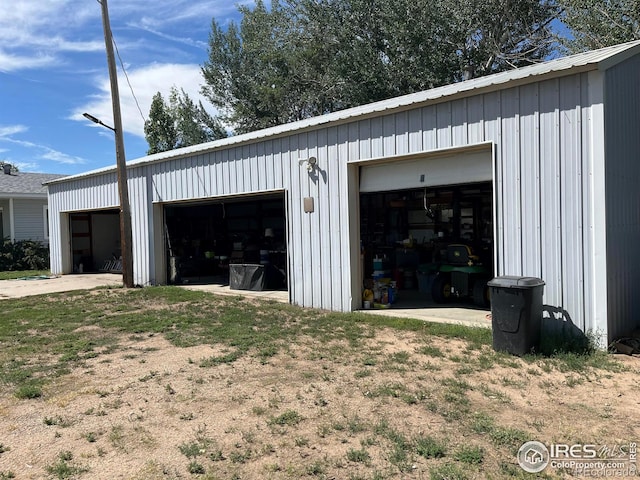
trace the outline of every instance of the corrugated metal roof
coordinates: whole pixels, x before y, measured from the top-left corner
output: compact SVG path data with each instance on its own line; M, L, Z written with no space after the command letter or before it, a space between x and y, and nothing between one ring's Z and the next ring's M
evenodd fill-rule
M239 144L290 133L335 122L341 122L388 111L400 109L441 100L447 97L472 95L477 93L507 88L514 83L531 83L539 80L543 77L569 75L578 70L584 71L597 69L606 70L630 57L640 53L640 41L635 41L553 60L474 79L356 107L328 114L232 137L164 152L129 161L127 165L131 167L164 160L198 154ZM95 170L52 181L47 183L58 183L77 178L109 172L115 170L115 166Z
M61 179L65 175L55 174L31 173L24 173L20 172L13 174L4 174L0 169L0 198L7 198L15 195L30 196L46 196L47 192L47 188L43 184L57 179Z

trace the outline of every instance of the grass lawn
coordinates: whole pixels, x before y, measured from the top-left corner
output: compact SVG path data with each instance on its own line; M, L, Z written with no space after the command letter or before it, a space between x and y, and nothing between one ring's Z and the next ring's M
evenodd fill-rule
M517 465L516 454L523 442L617 444L638 439L640 414L637 359L596 352L519 358L492 351L490 330L360 314L341 314L237 297L224 297L172 287L152 287L141 289L104 289L0 301L0 386L0 478L242 479L246 478L418 479L533 478ZM535 478L562 478L572 473L549 468Z

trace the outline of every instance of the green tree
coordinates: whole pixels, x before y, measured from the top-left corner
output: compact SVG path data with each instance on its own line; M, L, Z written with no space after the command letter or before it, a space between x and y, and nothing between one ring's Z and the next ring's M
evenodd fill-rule
M201 102L196 105L184 90L179 91L174 87L171 88L169 100L169 111L174 121L177 136L175 147L176 148L199 144L226 137L226 132L217 118L212 117L204 108Z
M258 0L254 8L240 6L239 10L242 15L241 24L231 23L225 31L214 19L209 40L209 56L202 69L205 82L203 93L221 112L225 120L234 126L236 133L243 133L304 118L334 110L332 90L335 86L332 75L330 80L323 78L327 70L326 53L318 42L317 35L301 27L308 21L299 17L291 4L283 4L274 0L269 11L262 1Z
M591 50L625 42L640 39L640 0L560 0L564 10L562 20L570 30L570 34L563 42L570 52L578 52Z
M151 154L207 142L226 137L226 132L218 119L210 115L204 108L201 102L195 103L183 89L179 90L175 86L170 89L168 105L164 100L160 92L156 93L153 98L150 110L149 119L145 123L145 135L149 148L147 153Z
M145 123L144 127L145 137L149 147L147 154L152 154L167 151L175 148L178 138L173 117L166 104L160 92L157 92L153 97L150 109L149 118Z
M454 57L453 79L457 81L486 75L542 61L553 51L556 39L550 28L551 22L558 17L561 11L555 0L440 0L441 20L443 24L444 35L442 41L444 49Z
M238 7L242 16L239 24L231 23L225 31L214 19L209 40L209 56L202 68L205 84L202 92L222 113L227 122L239 133L250 131L438 86L543 60L551 51L554 38L548 24L560 13L554 0L273 0L269 9L259 0L254 8Z

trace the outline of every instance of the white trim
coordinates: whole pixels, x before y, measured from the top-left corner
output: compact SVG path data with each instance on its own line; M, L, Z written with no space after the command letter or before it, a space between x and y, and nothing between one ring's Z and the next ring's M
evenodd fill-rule
M13 198L20 199L47 199L47 194L22 193L8 193L0 193L0 200L4 200Z
M202 197L193 197L177 200L156 200L151 203L155 204L172 205L190 203L197 203L211 201L223 201L243 198L247 198L266 195L270 195L283 193L287 189L281 188L276 189L260 190L244 193L238 193L217 195Z
M591 283L593 291L587 292L585 307L591 309L593 313L594 334L601 348L607 348L609 340L608 318L607 245L606 200L606 176L605 161L606 155L605 136L599 132L605 132L604 90L604 74L591 74L589 78L589 96L592 100L590 146L591 155L589 159L590 179L592 191L589 208L590 214L590 230L591 242L593 246L593 252L590 259L592 266L593 278Z
M49 208L48 205L43 205L43 224L44 228L43 233L43 238L48 242L50 237L49 235L50 231L49 224L49 219L48 212Z
M447 147L421 151L403 155L399 155L376 157L364 159L350 160L346 163L350 165L385 163L393 161L398 161L420 159L435 157L449 156L461 153L468 153L474 151L491 150L494 145L494 141L486 141L484 142L469 144L463 146Z
M15 241L15 228L14 209L14 205L13 198L9 198L9 209L10 231L10 239L13 244Z
M498 213L497 174L498 165L497 152L497 145L493 142L491 151L492 165L492 204L491 211L492 209L493 235L492 247L493 249L493 271L495 276L500 276L500 267L498 249Z
M59 214L60 213L69 213L71 214L76 213L95 212L110 211L115 210L119 212L120 210L119 206L118 205L114 205L112 206L96 208L82 208L71 210L60 210Z

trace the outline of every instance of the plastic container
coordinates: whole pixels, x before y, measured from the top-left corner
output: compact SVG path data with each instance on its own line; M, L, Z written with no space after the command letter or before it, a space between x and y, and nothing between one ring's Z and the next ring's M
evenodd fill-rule
M418 288L419 292L424 294L431 295L431 286L437 272L437 267L431 264L420 264L416 273L418 281Z
M232 264L230 266L229 285L231 290L244 290L261 291L265 289L266 280L265 269L265 265L245 264Z
M545 282L539 278L533 277L503 276L495 278L488 282L491 292L492 329L493 333L493 348L497 351L502 351L521 356L538 349L540 342L543 309L542 308L542 299Z

